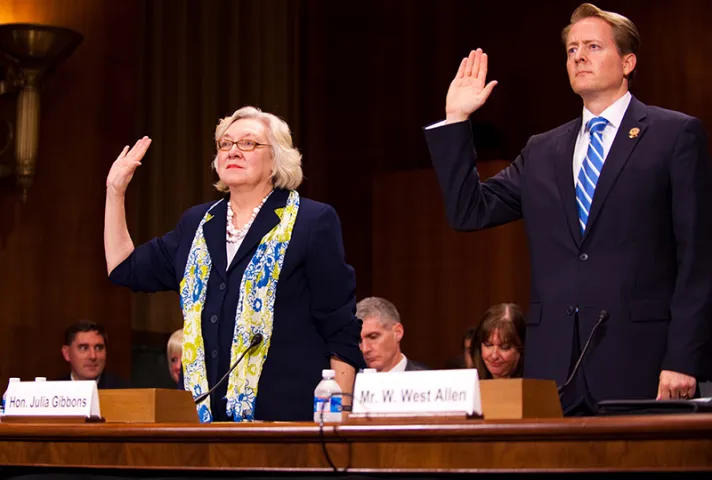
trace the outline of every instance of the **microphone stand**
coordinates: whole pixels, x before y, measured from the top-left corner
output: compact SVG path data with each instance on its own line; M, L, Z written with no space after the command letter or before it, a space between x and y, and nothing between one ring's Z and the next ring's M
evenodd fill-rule
M210 396L218 387L224 383L231 373L240 363L246 354L262 342L263 338L262 334L258 333L253 336L249 345L223 376L218 381L215 385L206 392L200 395L193 400L196 405L200 403Z
M582 350L572 371L570 375L566 381L562 386L558 388L559 397L561 397L564 391L572 381L576 374L578 370L596 331L599 327L602 324L609 318L609 314L606 310L602 310L599 315L597 323L594 326Z

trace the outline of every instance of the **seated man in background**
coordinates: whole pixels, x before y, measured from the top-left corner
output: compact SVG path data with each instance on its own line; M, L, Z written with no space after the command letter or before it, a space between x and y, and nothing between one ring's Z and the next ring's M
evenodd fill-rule
M404 334L404 327L400 320L400 316L394 304L386 299L375 297L368 297L358 302L356 316L363 321L361 332L361 349L368 367L376 369L378 372L426 370L426 366L408 359L401 351L400 344Z
M65 341L62 350L63 358L71 365L71 372L64 380L95 380L99 389L109 389L128 388L127 384L121 379L105 371L107 352L107 335L103 326L87 321L81 321L68 327L65 333Z
M173 332L168 341L167 346L167 358L169 373L174 383L178 384L180 380L182 365L182 355L183 333L183 329L182 328Z

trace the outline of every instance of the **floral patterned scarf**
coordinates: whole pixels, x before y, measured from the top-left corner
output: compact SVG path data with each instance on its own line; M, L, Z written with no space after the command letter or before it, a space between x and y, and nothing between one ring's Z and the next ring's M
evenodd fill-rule
M247 355L230 376L227 391L227 414L237 421L254 419L254 409L260 375L269 349L273 325L274 306L277 284L300 204L299 194L295 191L290 191L286 207L275 210L281 221L263 237L255 253L242 276L239 299L236 312L235 327L231 350L231 365L249 345L254 335L260 333L264 340ZM213 218L212 210L221 200L210 207L198 226L192 243L180 288L181 306L184 319L182 361L185 388L196 398L209 389L206 371L205 352L201 329L201 319L212 262L203 233L203 225ZM213 418L210 408L210 396L197 406L200 422L210 422Z

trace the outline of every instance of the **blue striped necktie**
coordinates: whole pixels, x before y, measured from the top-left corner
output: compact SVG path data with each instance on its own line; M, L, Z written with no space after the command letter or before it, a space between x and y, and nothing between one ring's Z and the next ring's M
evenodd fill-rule
M604 151L602 137L602 133L609 121L602 117L593 117L587 124L587 129L589 132L590 136L588 149L580 170L576 184L576 194L579 217L579 222L582 234L585 232L587 222L593 200L595 190L604 162Z

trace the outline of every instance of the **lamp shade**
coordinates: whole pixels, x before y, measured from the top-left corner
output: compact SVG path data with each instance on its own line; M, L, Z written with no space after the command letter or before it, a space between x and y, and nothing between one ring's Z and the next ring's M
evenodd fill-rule
M0 29L0 50L17 61L18 65L25 73L27 80L31 83L36 83L45 72L71 54L76 47L84 40L82 35L68 28L34 24L1 24Z

